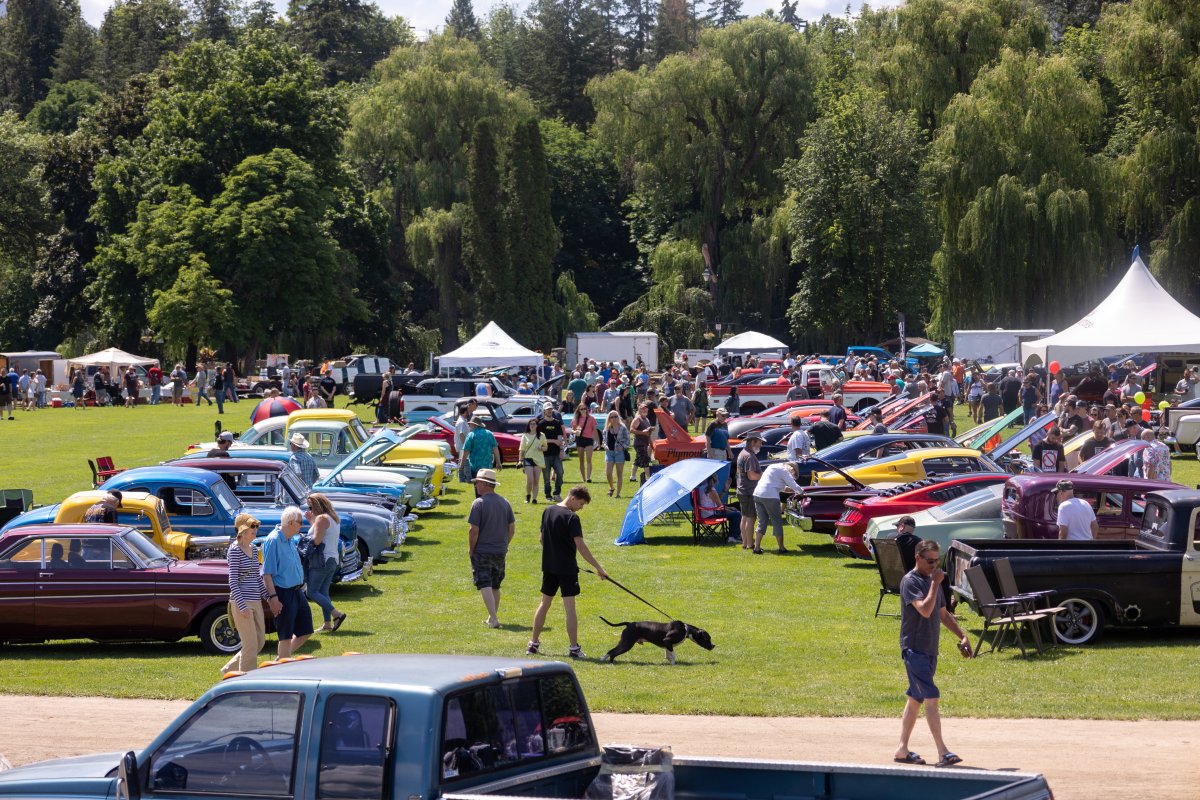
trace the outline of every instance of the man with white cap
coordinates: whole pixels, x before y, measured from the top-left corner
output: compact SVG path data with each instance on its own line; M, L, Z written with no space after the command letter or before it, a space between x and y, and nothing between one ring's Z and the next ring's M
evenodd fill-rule
M216 446L208 451L207 457L214 457L231 458L229 451L234 440L233 432L228 431L223 431L217 435Z
M508 547L515 534L515 516L509 502L495 491L498 482L495 471L485 467L474 474L474 483L478 495L471 505L467 520L469 527L468 551L474 585L480 593L488 613L485 625L491 628L499 628L498 611L500 600L500 588L505 575L505 563Z
M310 445L307 439L301 434L297 432L292 434L288 442L291 455L288 464L300 477L309 489L320 479L319 470L314 459L306 452Z

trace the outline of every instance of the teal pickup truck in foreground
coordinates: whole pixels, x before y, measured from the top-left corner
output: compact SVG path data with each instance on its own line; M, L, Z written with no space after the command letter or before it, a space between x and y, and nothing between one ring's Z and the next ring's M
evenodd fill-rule
M601 754L585 700L572 670L564 663L462 656L349 655L284 663L225 680L200 698L140 753L116 753L43 762L0 772L0 798L83 800L179 800L202 797L230 800L467 800L478 797L582 798L601 768ZM677 799L752 800L839 798L1038 800L1052 797L1042 776L1008 772L676 757L673 768Z

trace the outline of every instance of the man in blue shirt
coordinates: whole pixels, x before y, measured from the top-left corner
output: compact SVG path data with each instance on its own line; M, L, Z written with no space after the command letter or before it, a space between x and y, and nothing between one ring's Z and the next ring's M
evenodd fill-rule
M299 508L290 505L282 512L280 525L267 536L262 546L262 577L268 593L268 603L275 620L278 637L278 658L289 657L306 642L314 631L311 611L304 590L304 570L297 547L303 516Z
M320 474L315 461L307 451L310 445L307 439L297 431L289 438L289 447L291 454L288 465L304 482L309 489L319 480Z

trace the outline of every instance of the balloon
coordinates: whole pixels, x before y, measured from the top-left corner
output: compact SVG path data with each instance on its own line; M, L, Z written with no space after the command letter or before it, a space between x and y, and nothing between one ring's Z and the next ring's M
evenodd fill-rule
M1143 392L1139 391L1134 396L1134 400L1136 404L1141 405L1145 402L1146 397Z
M1052 361L1048 364L1050 375L1055 375L1060 371L1061 367L1060 362L1056 361Z
M1170 403L1165 400L1161 400L1158 406L1160 411L1166 410L1170 407Z
M1142 418L1144 422L1149 423L1151 420L1151 412L1147 409L1142 409Z

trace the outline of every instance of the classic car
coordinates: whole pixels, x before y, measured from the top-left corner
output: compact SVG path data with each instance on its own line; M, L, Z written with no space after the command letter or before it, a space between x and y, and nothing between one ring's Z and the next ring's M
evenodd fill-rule
M875 518L917 512L954 500L981 488L1004 485L1009 475L1002 472L989 473L973 473L947 476L935 482L927 480L883 491L873 496L860 499L847 499L841 516L835 525L834 543L839 552L867 560L872 556L862 541L870 520Z
M110 478L100 486L101 490L141 491L153 494L162 499L173 529L196 536L207 536L232 538L235 534L234 522L239 513L250 513L262 523L258 535L263 538L280 523L282 509L272 505L245 505L229 488L222 476L211 472L172 466L132 468ZM343 516L341 527L341 566L335 581L348 582L365 578L370 572L370 563L362 561L357 548L357 524L352 514ZM22 516L38 514L43 509L36 509ZM308 530L306 521L302 530Z
M807 420L815 422L827 410L833 406L832 400L810 400L789 401L779 406L775 406L771 409L747 416L740 416L730 419L727 425L731 438L740 438L752 430L761 430L775 426L790 426L792 416L798 415Z
M224 559L230 540L227 536L196 537L172 529L162 500L150 493L130 491L124 492L121 503L117 510L117 523L136 528L172 557L182 560ZM51 521L55 524L82 524L87 511L106 496L107 492L95 490L74 493L55 506L52 520L44 519L47 512L33 513L23 519L19 515L0 529L1 534L12 528Z
M1012 412L999 418L986 422L971 428L953 437L960 445L974 449L983 450L989 441L994 439L998 444L1004 437L1004 431L1008 428L1019 423L1023 416L1023 409L1017 408Z
M1002 515L1007 539L1058 539L1057 517L1058 501L1055 484L1066 476L1075 485L1074 494L1091 505L1100 529L1099 539L1132 539L1136 537L1145 505L1145 498L1148 492L1181 488L1177 484L1111 475L1093 475L1050 473L1033 473L1010 477L1006 483L1002 506Z
M1064 609L1052 619L1056 635L1064 644L1081 645L1096 641L1106 626L1200 626L1200 542L1195 523L1200 503L1200 491L1178 488L1153 490L1144 495L1140 523L1133 540L1084 541L1074 540L955 540L946 556L946 571L954 591L974 608L979 607L965 574L969 567L980 566L993 587L997 585L994 561L1007 558L1019 592L1050 592L1047 603Z
M224 560L181 562L169 556L139 531L126 526L80 524L72 525L35 525L11 529L0 536L0 641L11 643L86 638L98 641L175 641L188 636L198 636L204 648L212 653L231 653L240 647L240 639L228 616L228 567Z
M416 434L413 438L417 440L435 440L444 442L451 447L454 457L458 459L459 455L454 449L455 433L453 424L439 416L431 418L424 424L428 427L426 432ZM511 434L492 432L501 453L502 464L514 464L519 462L520 442L520 436Z
M946 503L909 514L915 520L915 533L919 538L932 540L938 543L942 553L948 552L950 544L954 539L980 539L1001 538L1005 535L1001 514L1001 502L1005 484L999 483L985 488L972 491ZM896 514L889 516L871 518L863 538L863 544L870 553L874 554L873 541L880 538L894 538L897 534L896 523L907 514Z
M888 433L862 435L845 439L816 453L816 459L802 460L799 464L800 474L798 480L802 485L812 482L812 477L815 473L832 465L845 469L873 462L886 457L920 449L954 447L953 441L944 436L933 434Z
M866 484L910 482L924 478L972 472L999 472L1004 471L994 462L974 449L947 447L932 447L915 449L881 458L862 465L847 467L844 472ZM814 472L813 484L825 486L842 485L847 483L845 475L834 471Z
M254 509L265 504L281 509L290 505L307 509L307 497L311 492L287 464L278 460L241 458L185 458L163 463L164 465L206 470L220 474L238 498ZM390 508L371 502L370 495L336 492L325 493L340 516L350 513L355 521L358 549L363 562L370 558L374 563L396 554L396 549L407 535L408 527L403 506L392 503Z
M601 767L602 753L588 705L571 667L559 661L468 656L400 655L349 655L340 657L304 658L228 678L204 694L140 752L100 754L23 766L0 773L0 798L57 800L146 800L197 796L233 800L269 797L308 800L415 798L462 800L479 796L584 798ZM870 797L902 798L1048 800L1051 791L1042 776L1010 771L903 769L887 766L673 756L670 785L681 799L726 796L717 787L737 787L739 796L751 798L835 796L812 787L835 787L839 800L863 800Z

